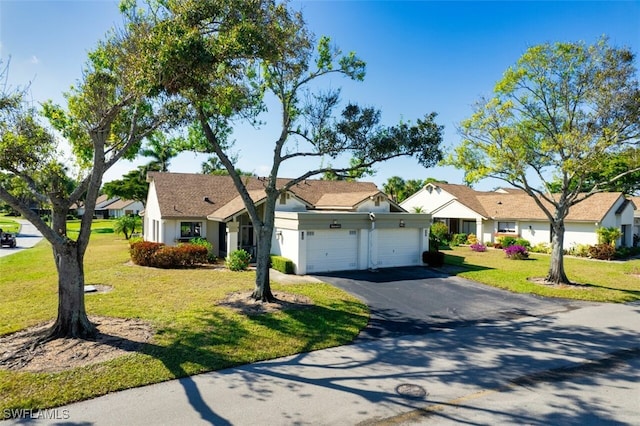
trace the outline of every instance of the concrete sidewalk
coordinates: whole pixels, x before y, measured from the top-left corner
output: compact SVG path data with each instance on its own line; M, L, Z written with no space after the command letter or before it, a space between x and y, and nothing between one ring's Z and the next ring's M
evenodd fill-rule
M527 317L516 320L487 323L424 335L365 342L263 362L120 392L32 415L51 419L14 419L5 424L165 425L277 425L307 424L314 425L397 424L524 424L537 425L560 424L637 424L640 414L640 303L626 305L600 304L541 318Z

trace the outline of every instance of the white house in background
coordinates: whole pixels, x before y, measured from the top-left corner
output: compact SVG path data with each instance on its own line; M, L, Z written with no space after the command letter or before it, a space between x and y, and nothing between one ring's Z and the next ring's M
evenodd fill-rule
M276 205L275 226L272 242L272 254L281 255L293 261L296 274L402 266L420 265L422 252L428 250L428 231L432 218L426 214L408 213L392 201L372 183L339 181L305 180L281 195ZM212 243L215 254L222 257L237 249L244 249L255 254L256 238L252 224L241 199L230 177L195 174L150 172L147 178L150 184L144 217L144 240L173 245L197 237L205 238ZM247 176L245 184L259 212L263 211L265 198L264 180ZM287 180L282 178L280 184L284 184Z
M482 243L495 242L496 237L504 235L518 236L528 240L532 245L551 242L552 234L550 222L532 198L519 189L504 188L489 192L476 191L464 185L430 183L401 203L401 207L408 211L413 211L417 208L432 215L434 221L441 221L447 224L451 233L475 234ZM620 246L632 246L634 230L634 203L621 193L597 193L570 208L570 212L565 221L565 230L564 245L565 249L577 244L594 244L598 243L596 230L601 227L615 227L621 229L622 237L616 242Z
M95 216L101 218L117 218L128 215L137 215L144 209L144 205L140 201L124 200L118 197L110 198L106 195L103 194L98 197L96 201ZM76 214L80 216L84 215L84 206L76 207Z
M632 197L627 197L634 203L635 207L634 216L633 233L636 239L640 238L640 197L638 196L630 196Z

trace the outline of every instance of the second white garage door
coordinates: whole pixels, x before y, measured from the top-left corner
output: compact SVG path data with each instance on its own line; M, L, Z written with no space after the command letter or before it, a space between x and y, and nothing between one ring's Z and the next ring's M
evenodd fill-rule
M354 270L358 269L358 231L354 230L333 229L329 230L307 231L307 272L325 272L347 270Z
M420 230L408 228L406 229L400 228L398 229L381 229L377 230L378 234L377 261L377 267L388 267L418 265L421 261L420 244Z

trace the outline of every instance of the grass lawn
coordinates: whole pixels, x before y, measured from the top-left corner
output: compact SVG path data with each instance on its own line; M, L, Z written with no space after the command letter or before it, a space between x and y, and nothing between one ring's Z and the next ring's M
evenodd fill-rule
M5 232L14 234L18 232L19 228L19 223L12 219L8 217L2 216L0 216L0 229L2 229L4 233Z
M455 266L456 275L477 281L485 284L515 292L536 294L541 296L567 298L601 302L630 302L640 299L640 260L616 261L601 261L565 256L564 260L567 276L574 283L586 284L583 286L551 287L527 281L529 277L546 277L550 264L550 255L531 253L528 260L512 260L507 258L502 250L488 248L486 252L474 252L469 247L461 246L445 251L445 263Z
M313 300L315 306L305 309L287 310L255 316L247 316L215 304L231 292L248 291L253 288L255 275L252 271L236 272L203 269L183 270L165 270L135 266L129 263L128 244L123 238L110 232L110 221L96 221L85 263L86 285L97 284L112 286L112 292L85 295L88 315L141 319L152 323L155 332L153 340L140 351L111 361L57 373L34 373L0 370L0 412L14 408L34 409L56 406L109 393L115 391L242 364L349 343L368 322L367 306L344 292L326 284L273 284L273 289L307 296ZM44 241L33 248L0 259L0 335L11 333L55 318L57 307L57 278L50 245ZM70 224L70 235L76 225Z

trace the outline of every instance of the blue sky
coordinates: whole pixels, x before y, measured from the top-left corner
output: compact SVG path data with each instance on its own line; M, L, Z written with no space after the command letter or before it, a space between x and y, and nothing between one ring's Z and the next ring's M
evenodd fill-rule
M367 78L358 83L336 78L324 82L325 87L342 88L343 99L381 108L384 123L390 125L402 120L415 120L432 111L438 112L437 122L445 126L444 148L448 150L460 142L454 127L471 114L471 105L482 95L490 95L495 83L509 66L515 63L528 47L545 42L576 41L594 42L605 34L614 45L629 47L640 54L640 1L539 1L525 2L477 1L473 2L451 1L298 1L291 4L295 9L301 9L310 28L317 35L328 35L343 51L354 51L367 62ZM31 83L31 96L36 103L48 99L63 102L62 94L80 77L86 54L112 26L121 24L116 1L106 0L60 1L0 0L0 56L4 62L11 56L9 83L15 86ZM262 118L270 124L257 131L240 125L234 136L241 169L265 175L272 144L277 132L277 112ZM462 183L463 172L449 167L422 168L414 159L395 159L376 167L377 175L367 178L381 186L389 177L397 175L405 179L435 177L453 183ZM172 162L170 170L178 172L198 172L203 158L185 152ZM318 165L298 161L282 167L281 177L293 177ZM121 162L106 175L106 181L115 179L145 161ZM504 183L487 180L475 185L476 189L489 190Z

